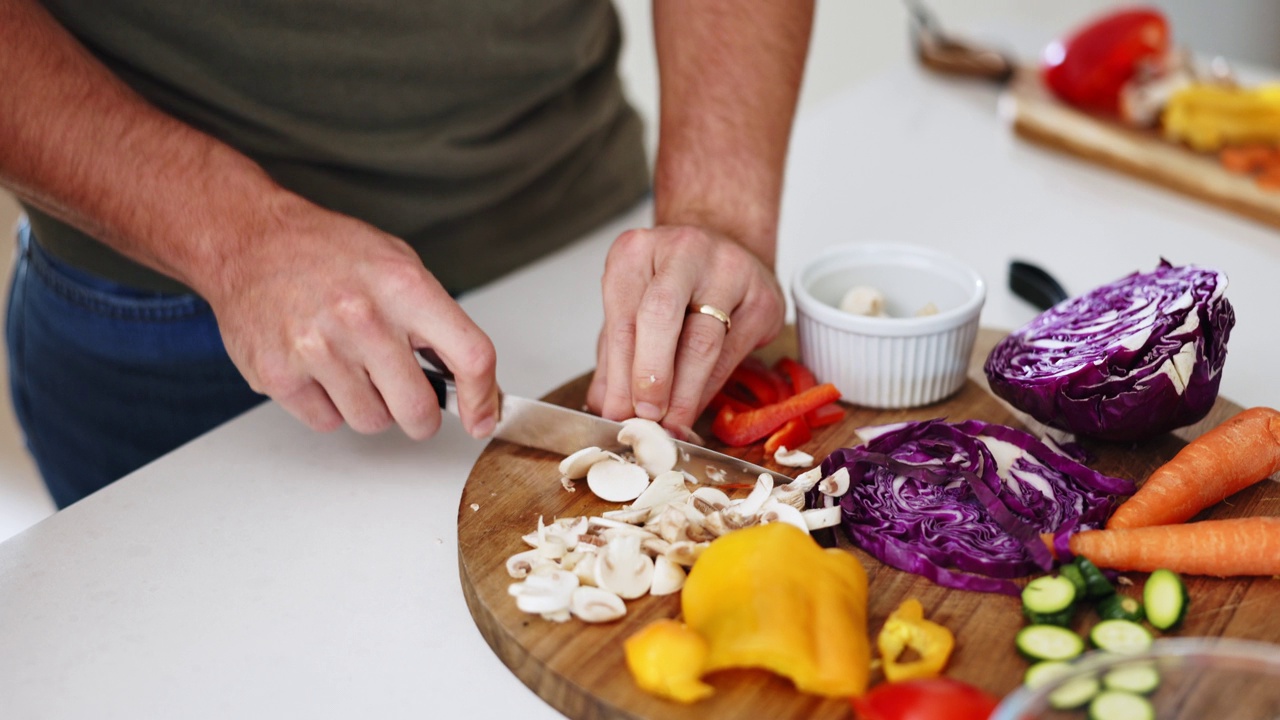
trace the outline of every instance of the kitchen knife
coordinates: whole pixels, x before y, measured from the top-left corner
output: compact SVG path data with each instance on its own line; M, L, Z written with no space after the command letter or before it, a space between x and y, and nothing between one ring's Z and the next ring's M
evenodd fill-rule
M492 436L502 440L567 456L578 450L592 446L617 452L627 447L617 439L623 424L593 415L544 402L503 393L501 405L501 416ZM707 484L754 483L761 473L772 475L775 484L786 484L794 479L762 467L694 444L672 438L678 449L676 469L685 471ZM456 387L451 374L424 365L423 370L440 400L440 407L454 415L458 414Z

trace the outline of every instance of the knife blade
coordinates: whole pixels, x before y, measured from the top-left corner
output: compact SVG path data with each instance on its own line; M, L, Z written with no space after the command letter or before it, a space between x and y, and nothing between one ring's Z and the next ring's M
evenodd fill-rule
M620 452L627 447L617 439L622 423L542 401L525 398L504 393L501 402L501 416L492 436L502 440L567 456L587 446ZM753 483L761 473L772 475L775 484L788 484L793 478L743 460L692 443L672 438L678 450L676 468L688 472L706 484ZM424 365L423 370L440 400L440 407L454 415L458 414L456 385L449 373Z

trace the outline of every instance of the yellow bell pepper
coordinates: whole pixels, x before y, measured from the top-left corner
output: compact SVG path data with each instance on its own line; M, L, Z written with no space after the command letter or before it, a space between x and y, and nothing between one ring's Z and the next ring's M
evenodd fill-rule
M833 697L860 695L867 689L870 667L870 641L867 629L867 577L859 561L845 550L825 550L802 530L784 523L771 523L732 532L713 541L691 570L682 592L682 609L687 631L705 640L708 653L694 678L727 668L764 668L790 679L799 691ZM690 670L687 665L658 665L659 659L675 656L675 647L692 645L682 630L650 625L628 640L628 664L641 687L666 697L690 703L696 692L687 690Z
M1224 146L1256 143L1265 144L1280 144L1280 84L1263 85L1253 88L1239 88L1200 84L1183 88L1170 97L1162 115L1164 134L1169 140L1186 142L1191 148L1200 151L1214 151Z
M710 696L714 689L700 680L708 652L708 647L705 638L675 619L662 619L649 624L623 642L627 665L637 683L643 690L681 702L690 703Z
M954 637L950 630L941 625L925 619L921 602L913 597L903 601L897 609L889 616L877 637L877 645L882 657L882 668L887 680L893 682L921 678L930 678L939 676L944 668L954 647ZM916 652L919 658L906 662L897 661L908 648Z

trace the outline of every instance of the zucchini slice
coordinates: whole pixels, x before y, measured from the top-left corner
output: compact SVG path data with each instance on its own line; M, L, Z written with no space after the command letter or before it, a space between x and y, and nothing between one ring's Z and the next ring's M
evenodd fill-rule
M1099 600L1096 606L1096 610L1099 617L1104 620L1113 619L1119 619L1139 622L1144 619L1144 612L1142 604L1136 599L1119 593L1115 593Z
M1053 614L1072 608L1077 598L1076 586L1066 578L1059 576L1046 576L1035 577L1022 590L1021 597L1024 610L1038 614Z
M1139 664L1135 663L1110 670L1103 676L1102 683L1107 690L1117 690L1144 695L1152 693L1159 687L1161 680L1160 675L1155 666L1145 663Z
M1095 696L1089 704L1088 713L1089 720L1155 720L1155 711L1151 702L1145 697L1127 692L1112 690L1106 690Z
M1097 648L1105 651L1123 654L1133 654L1140 653L1150 648L1153 638L1150 632L1144 627L1133 621L1118 619L1100 621L1090 632L1090 639Z
M1055 625L1041 624L1034 624L1023 627L1015 637L1015 643L1020 653L1033 660L1067 660L1077 657L1084 651L1085 643L1082 637L1068 628Z
M1098 599L1114 593L1114 586L1101 570L1094 564L1086 558L1078 556L1074 562L1077 566L1084 580L1086 588L1086 596L1091 599Z
M1166 569L1157 569L1151 573L1143 589L1144 604L1148 621L1154 627L1160 630L1168 630L1178 625L1184 619L1189 603L1189 597L1184 584L1178 574Z
M1095 676L1089 675L1070 679L1064 682L1058 687L1049 692L1047 699L1050 706L1055 709L1062 710L1068 710L1082 707L1089 703L1101 692L1101 686L1099 681Z

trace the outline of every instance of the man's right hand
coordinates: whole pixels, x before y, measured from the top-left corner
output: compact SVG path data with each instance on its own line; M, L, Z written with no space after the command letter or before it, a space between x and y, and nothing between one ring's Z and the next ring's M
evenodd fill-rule
M442 421L438 400L416 361L414 349L431 347L456 376L460 414L466 431L479 438L490 435L499 413L499 392L495 377L495 351L491 341L454 301L406 243L365 223L297 200L276 213L274 227L247 242L240 242L237 255L225 259L216 282L197 288L211 303L231 358L254 389L273 398L304 423L319 431L333 430L345 422L360 433L379 432L396 423L408 436L420 439L434 435Z

